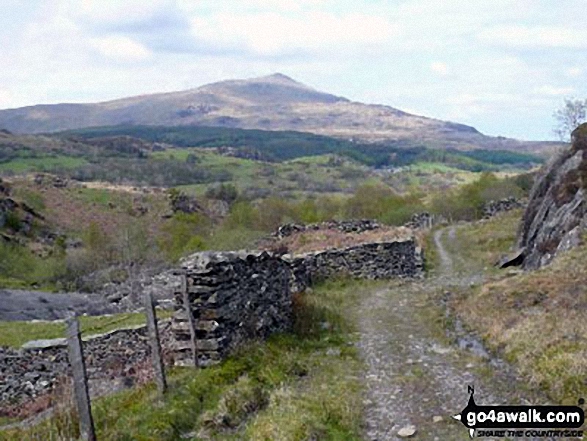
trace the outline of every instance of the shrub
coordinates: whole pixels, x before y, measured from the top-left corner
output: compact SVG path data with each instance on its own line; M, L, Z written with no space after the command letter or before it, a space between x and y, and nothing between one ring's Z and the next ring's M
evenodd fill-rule
M415 213L424 209L419 196L415 194L411 194L403 196L395 193L391 188L381 185L366 184L358 188L355 193L346 203L345 211L348 218L372 218L388 224L400 225L406 222Z
M10 211L6 213L5 222L5 226L15 232L21 231L20 230L22 226L22 223L19 217L15 212L11 211Z
M170 261L176 261L181 257L191 252L195 252L205 249L205 242L203 237L206 235L210 227L209 221L203 216L197 213L185 214L187 213L176 213L171 220L164 225L162 229L162 234L158 241L159 247Z
M521 197L525 192L511 179L499 179L492 173L485 172L475 181L452 190L435 195L430 204L431 211L452 220L473 220L478 219L482 216L484 204L489 201L503 199L509 197Z
M210 199L214 199L223 201L229 204L234 203L237 199L239 195L237 188L232 184L228 183L228 184L221 183L220 185L216 185L208 187L206 191L205 196Z

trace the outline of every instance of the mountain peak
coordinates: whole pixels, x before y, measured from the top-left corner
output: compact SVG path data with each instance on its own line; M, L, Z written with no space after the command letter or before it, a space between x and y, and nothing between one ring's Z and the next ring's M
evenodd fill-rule
M309 89L309 87L302 83L297 81L290 77L284 74L278 72L269 75L250 79L247 81L254 82L259 82L268 83L285 86L296 87L300 87Z

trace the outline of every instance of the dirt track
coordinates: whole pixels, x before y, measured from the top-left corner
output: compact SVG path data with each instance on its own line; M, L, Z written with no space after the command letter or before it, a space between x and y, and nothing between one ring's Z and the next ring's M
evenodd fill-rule
M469 335L449 335L444 324L446 317L439 301L446 291L483 279L481 274L456 274L452 255L443 247L443 240L453 239L456 231L452 228L437 231L434 238L440 262L436 274L423 280L411 281L395 281L385 288L366 293L357 317L360 337L359 348L366 365L364 380L366 385L365 408L365 439L373 441L399 440L398 431L412 425L417 431L410 439L423 440L468 440L468 430L451 416L462 411L468 400L467 385L475 386L475 398L478 404L517 404L542 401L542 397L530 396L523 382L512 368L483 349L481 343ZM473 341L474 345L461 343Z

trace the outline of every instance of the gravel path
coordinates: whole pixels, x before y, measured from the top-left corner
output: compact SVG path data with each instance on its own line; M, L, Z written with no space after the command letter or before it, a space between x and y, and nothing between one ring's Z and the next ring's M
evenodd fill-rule
M522 384L511 368L501 361L472 352L448 337L443 325L444 313L438 302L444 291L457 284L462 285L463 279L452 274L453 264L451 256L442 245L442 236L445 230L440 230L433 235L441 262L439 274L434 277L419 281L394 281L390 286L368 294L363 300L358 316L360 335L359 348L367 366L365 374L366 390L365 403L366 411L365 422L366 428L365 439L381 441L403 439L397 434L412 425L417 431L410 439L427 440L466 440L470 437L464 426L450 417L465 408L468 400L467 385L475 385L475 397L478 404L507 404L528 403L517 394L523 393ZM449 232L449 238L455 234L453 227Z
M437 230L434 234L434 243L436 247L439 257L440 257L441 273L445 275L451 275L453 268L453 263L452 259L444 247L441 239L444 232L444 230ZM455 227L450 227L448 235L450 240L455 238L456 232Z

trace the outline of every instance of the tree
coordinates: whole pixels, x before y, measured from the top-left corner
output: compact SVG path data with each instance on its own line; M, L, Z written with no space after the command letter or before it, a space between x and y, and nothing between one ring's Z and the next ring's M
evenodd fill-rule
M127 279L129 283L131 300L137 301L135 285L142 268L156 260L157 250L154 242L151 238L145 224L140 222L136 222L124 224L116 236L114 245L116 250L117 260L124 268L127 274Z
M563 106L555 111L553 115L556 121L556 124L554 130L555 133L562 141L569 142L571 132L582 123L586 121L587 115L587 100L582 100L571 98L566 98Z

